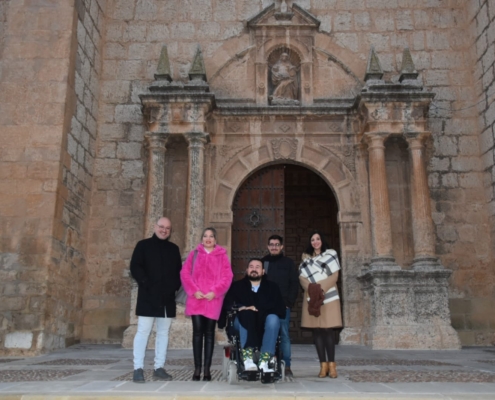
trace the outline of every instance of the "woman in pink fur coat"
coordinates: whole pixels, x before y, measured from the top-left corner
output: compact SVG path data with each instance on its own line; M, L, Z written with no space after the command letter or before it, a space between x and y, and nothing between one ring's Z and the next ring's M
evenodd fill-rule
M193 325L193 350L195 369L193 376L194 381L200 381L202 358L203 342L204 340L204 368L203 381L211 381L210 369L212 360L215 336L215 326L220 314L224 297L232 282L233 275L231 266L225 249L216 244L216 229L209 227L203 231L202 242L196 249L189 254L181 272L181 279L183 287L187 295L185 314L191 316Z

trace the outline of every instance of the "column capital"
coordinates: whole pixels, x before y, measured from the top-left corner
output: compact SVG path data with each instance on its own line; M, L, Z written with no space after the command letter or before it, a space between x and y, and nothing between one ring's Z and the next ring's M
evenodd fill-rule
M204 146L204 144L208 143L210 138L209 134L205 132L186 132L188 133L184 133L184 136L188 142L190 147Z
M165 153L166 145L167 141L170 134L169 133L155 132L149 132L145 134L145 143L147 148L151 150L163 150Z
M374 133L372 134L365 134L362 140L368 145L368 151L374 150L375 149L384 149L385 147L384 143L387 138L389 137L389 133Z
M426 140L430 135L430 132L417 132L413 133L409 133L405 135L404 136L409 145L410 150L411 149L422 149L424 148L424 144Z

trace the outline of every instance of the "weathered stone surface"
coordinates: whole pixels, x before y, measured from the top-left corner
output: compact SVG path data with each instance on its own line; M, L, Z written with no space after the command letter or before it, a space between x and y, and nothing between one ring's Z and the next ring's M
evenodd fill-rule
M368 329L368 344L377 349L405 348L414 349L460 349L460 342L456 332L451 325L448 304L448 279L450 275L450 270L432 268L428 271L368 271L359 277L363 284L366 295L365 300L369 302L371 314L374 318Z

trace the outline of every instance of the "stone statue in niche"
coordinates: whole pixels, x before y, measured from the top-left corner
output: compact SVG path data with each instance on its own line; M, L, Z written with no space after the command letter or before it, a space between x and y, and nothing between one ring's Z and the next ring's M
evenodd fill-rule
M270 104L275 105L294 105L299 104L299 79L298 75L299 69L291 60L288 52L283 51L276 62L270 67L270 77L272 89L271 95L269 96Z

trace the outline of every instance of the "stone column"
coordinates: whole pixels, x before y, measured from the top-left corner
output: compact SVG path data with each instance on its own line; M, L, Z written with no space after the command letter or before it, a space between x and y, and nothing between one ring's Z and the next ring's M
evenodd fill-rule
M146 215L144 233L144 237L151 237L154 225L158 219L163 216L164 206L165 176L165 161L166 143L168 138L168 134L160 133L150 133L144 137L147 141L148 157L148 175L147 184L146 207Z
M158 219L163 216L164 205L165 175L165 161L166 143L169 135L165 133L148 133L145 137L148 154L148 172L146 202L146 210L144 228L144 238L150 237L153 233L153 229L154 225ZM137 318L135 314L138 287L136 282L132 280L130 320L130 326L125 330L122 345L125 348L132 348L133 342L137 327ZM149 342L150 346L154 348L154 330Z
M204 179L204 147L207 142L209 137L207 133L201 132L192 132L184 134L189 144L188 148L189 152L188 187L187 204L185 248L185 254L195 248L200 241L200 236L204 227L205 184Z
M415 255L413 265L415 269L435 266L437 268L440 266L436 257L434 228L431 214L430 197L424 157L424 145L422 136L416 136L406 139L408 140L412 166L412 186L411 195L414 248Z
M369 167L370 194L371 208L372 233L373 255L371 262L371 269L379 269L383 267L399 269L395 262L393 255L393 251L390 210L386 171L385 158L385 147L384 145L385 135L368 135Z

